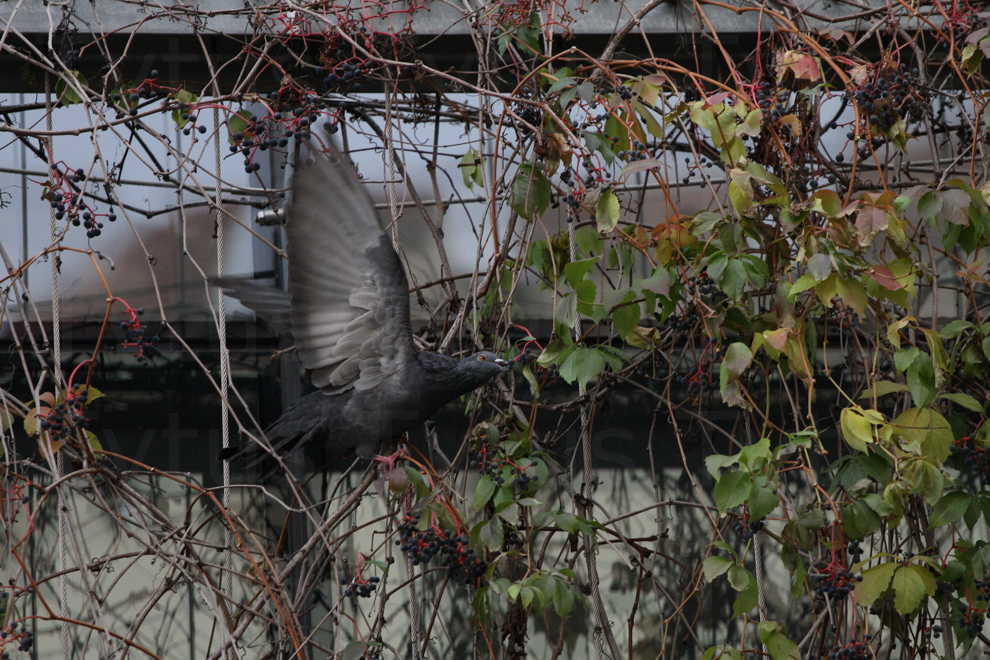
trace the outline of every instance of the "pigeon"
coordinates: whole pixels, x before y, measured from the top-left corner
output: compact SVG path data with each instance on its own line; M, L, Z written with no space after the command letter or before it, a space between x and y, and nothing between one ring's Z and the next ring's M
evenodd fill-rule
M318 444L332 456L354 449L359 457L376 460L391 468L400 452L382 457L379 449L426 421L445 404L480 387L509 368L507 362L485 350L459 361L439 353L416 349L410 322L410 292L405 272L378 215L349 162L331 154L296 170L286 226L289 292L234 278L218 278L214 283L285 334L291 333L301 362L316 390L293 403L264 433L272 451L285 455L307 444ZM247 467L268 458L268 451L253 442L223 450L221 460L240 459Z

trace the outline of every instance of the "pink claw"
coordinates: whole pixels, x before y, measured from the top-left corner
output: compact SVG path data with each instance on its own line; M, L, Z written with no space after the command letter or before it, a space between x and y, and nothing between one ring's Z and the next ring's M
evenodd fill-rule
M390 455L376 455L372 457L372 460L382 465L384 473L395 469L395 464L398 459L408 456L405 449L400 449Z

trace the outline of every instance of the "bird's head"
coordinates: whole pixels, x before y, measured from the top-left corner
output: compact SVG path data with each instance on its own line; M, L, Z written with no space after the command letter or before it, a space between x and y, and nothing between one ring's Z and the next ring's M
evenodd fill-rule
M491 352L487 351L481 351L459 362L456 369L464 379L472 382L476 388L508 368L508 363Z

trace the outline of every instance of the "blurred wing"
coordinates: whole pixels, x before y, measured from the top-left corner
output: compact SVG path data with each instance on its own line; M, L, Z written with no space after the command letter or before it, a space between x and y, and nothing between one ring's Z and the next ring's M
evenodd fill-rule
M402 265L381 225L376 211L349 163L339 158L333 163L321 156L313 166L298 168L293 184L293 195L287 226L292 331L302 364L311 371L312 384L331 394L349 389L366 390L401 372L416 358L411 334L408 283Z
M281 335L288 337L291 342L291 300L288 292L270 285L261 285L251 280L231 277L211 278L210 282L222 289L225 294L237 299Z

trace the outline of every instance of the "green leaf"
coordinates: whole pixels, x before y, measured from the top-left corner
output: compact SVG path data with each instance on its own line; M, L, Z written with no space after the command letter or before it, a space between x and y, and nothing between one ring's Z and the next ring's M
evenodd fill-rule
M927 354L919 353L915 360L906 372L906 380L915 406L923 408L929 404L934 397L938 388L932 360Z
M79 103L82 99L73 87L66 83L65 78L59 77L56 82L55 91L59 104L64 105L70 105ZM72 71L72 74L76 81L84 88L88 86L88 79L79 71Z
M364 658L369 648L369 642L355 641L350 643L341 651L339 656L341 660L359 660L360 658Z
M432 493L432 490L418 469L406 465L406 470L409 481L414 487L414 489L418 497L422 498L427 497Z
M734 471L723 475L716 484L714 488L715 501L719 512L723 513L727 510L743 504L749 496L752 486L752 481L749 473L742 471Z
M934 594L935 586L935 579L928 570L915 564L899 567L894 574L891 583L895 593L894 603L896 611L905 615L917 610L926 595Z
M740 300L744 291L746 280L746 274L743 264L737 259L729 259L718 283L726 294L730 296L733 300Z
M593 252L597 252L600 255L603 251L604 242L603 239L596 230L589 226L585 226L578 229L575 234L575 241L578 246L585 254L589 255Z
M926 408L922 409L912 408L899 415L892 423L897 434L920 449L921 455L935 457L940 463L945 461L949 454L954 438L951 427L946 419L937 411Z
M926 459L921 462L918 477L918 485L919 491L927 504L934 505L942 495L944 489L945 479L942 469L931 459Z
M558 336L548 344L537 360L537 364L543 367L548 367L552 364L558 361L559 357L567 350L574 348L570 342Z
M769 483L766 485L758 485L758 479L753 481L747 502L751 519L755 520L759 520L764 518L768 515L777 507L780 502L777 490Z
M967 329L975 328L974 324L968 321L962 320L955 320L946 325L938 334L944 339L951 339L957 337Z
M704 573L706 581L711 582L716 578L725 573L735 564L730 558L717 555L711 555L704 560Z
M604 134L610 137L606 139L620 151L628 151L630 148L630 141L629 132L626 126L619 117L617 112L614 111L609 114L604 127ZM614 142L609 138L619 138L617 142Z
M584 136L586 148L591 152L599 152L608 165L611 165L616 157L614 152L611 147L612 143L603 136L593 132L585 132Z
M836 277L835 282L837 293L841 300L861 314L865 312L868 302L866 290L858 280L851 278Z
M475 148L471 148L462 158L460 162L460 167L464 183L469 189L473 189L474 185L484 187L483 174L483 161L479 153Z
M974 412L982 414L985 412L982 404L974 397L970 395L962 393L947 393L937 396L938 399L945 399Z
M792 300L799 294L807 290L811 289L816 285L817 281L811 274L807 273L803 275L791 286L789 296Z
M596 256L591 258L567 263L564 267L564 272L566 281L572 288L576 288L579 282L584 279L587 274L598 262L600 258Z
M578 298L576 294L563 294L558 297L557 304L555 308L555 322L573 329L577 323L577 308Z
M575 85L576 81L572 78L568 77L561 77L546 90L547 95L553 94L568 87Z
M729 456L718 454L714 454L705 458L704 462L708 471L711 475L717 481L720 477L719 473L720 469L736 464L740 455Z
M599 197L596 209L596 225L599 232L603 233L607 233L613 230L616 226L620 216L620 206L617 198L610 188L603 191Z
M812 256L808 259L807 266L807 271L819 282L824 281L832 272L832 263L830 258L825 254L820 253Z
M766 648L773 660L801 660L801 654L796 644L787 637L786 631L781 624L773 621L764 621L759 624L760 639Z
M511 188L511 204L514 211L524 218L531 221L543 213L549 207L551 199L551 185L538 164L527 163L520 166Z
M972 499L969 493L965 491L952 491L942 496L934 505L929 521L929 529L933 529L956 521L960 519L970 505Z
M734 618L751 611L758 604L758 587L754 576L746 569L739 567L735 567L729 571L729 576L730 584L739 592L734 603L732 617Z
M620 337L624 338L634 332L639 323L641 310L639 303L632 302L637 298L635 292L630 291L623 298L621 303L612 312L611 316L616 332Z
M497 488L497 484L487 475L483 475L480 479L476 488L474 507L475 512L483 509L493 496Z
M840 422L843 438L848 445L859 452L867 452L867 445L873 443L874 439L873 425L884 422L882 416L874 410L865 410L851 407L843 409L840 415Z
M85 435L92 449L96 453L101 453L104 451L102 445L97 436L93 432L89 430L85 430ZM0 456L2 456L2 451L0 451Z
M749 347L745 343L739 342L735 342L728 347L721 365L721 371L725 373L727 382L732 382L738 379L744 371L748 368L752 361L752 354Z
M229 115L226 123L228 131L228 143L235 144L234 135L240 132L246 138L253 138L253 132L249 130L251 113L245 110L241 110ZM188 108L185 110L174 110L172 114L178 128L184 128L189 120L181 118L183 113L188 113ZM183 102L188 104L195 103L195 95L189 93L183 94L184 90L180 90L176 95L177 100L180 95L184 97L188 95L192 100Z
M750 211L753 206L754 196L753 190L751 182L753 177L747 172L733 168L730 172L731 180L728 189L729 200L740 217L749 215Z
M846 535L855 540L861 540L880 529L882 520L878 514L862 499L857 499L841 508L842 528Z
M879 397L892 393L908 391L908 387L901 383L897 383L889 381L876 381L875 386L864 391L859 399L872 399L874 396Z
M479 535L480 541L486 545L488 549L494 552L500 552L503 544L504 537L501 518L496 516L481 527Z
M605 364L604 358L598 350L586 347L579 347L568 355L559 366L560 375L569 383L578 382L583 384L597 377L603 369Z
M855 585L855 599L857 604L863 607L868 607L874 603L888 587L895 572L898 568L898 563L888 562L877 565L862 572L862 580Z
M571 611L575 600L573 591L569 585L561 580L557 580L554 589L552 601L556 612L558 616L563 617L567 616Z
M913 364L916 358L921 355L920 350L916 347L912 346L895 352L894 357L895 368L897 369L898 373L902 373Z

